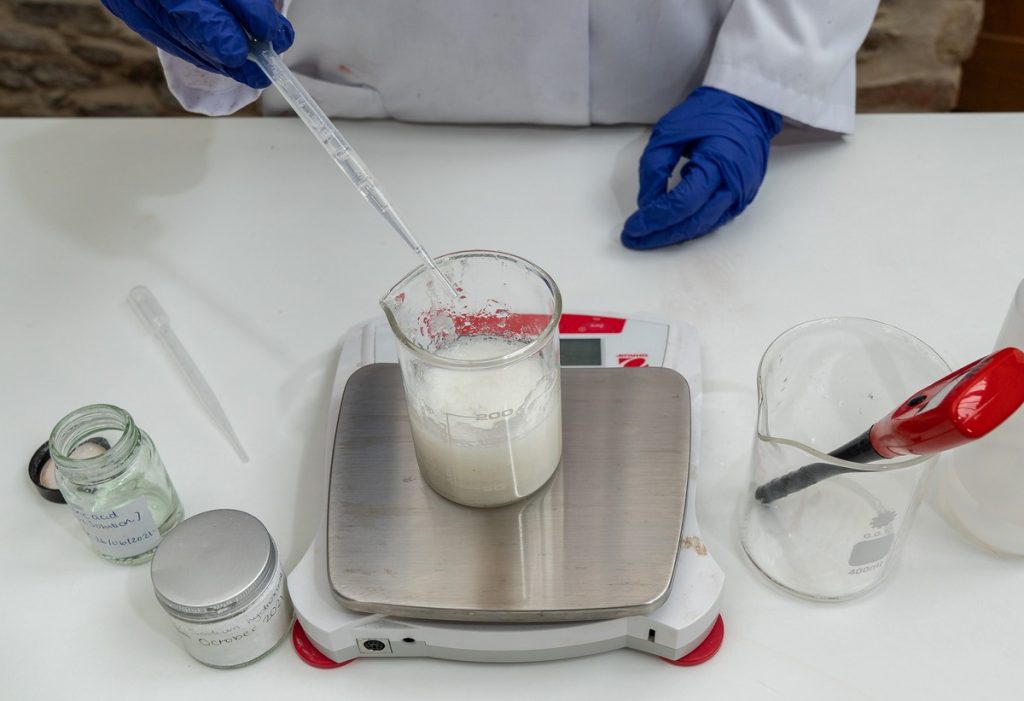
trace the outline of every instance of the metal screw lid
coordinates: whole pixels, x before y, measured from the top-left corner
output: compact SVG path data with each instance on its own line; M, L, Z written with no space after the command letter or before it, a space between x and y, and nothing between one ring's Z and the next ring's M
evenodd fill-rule
M151 564L151 575L156 597L162 606L172 615L185 620L200 622L226 618L243 609L266 588L278 567L278 553L270 535L259 519L242 511L222 509L200 513L183 521L170 532L159 545Z

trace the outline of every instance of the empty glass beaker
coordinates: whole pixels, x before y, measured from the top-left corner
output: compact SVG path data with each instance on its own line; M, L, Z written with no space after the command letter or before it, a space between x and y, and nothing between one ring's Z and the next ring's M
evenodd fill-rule
M1024 407L983 439L957 448L941 463L937 488L938 506L941 513L972 542L1004 555L1024 555ZM1016 290L995 345L996 350L1011 346L1024 349L1024 280Z
M915 392L949 373L949 368L937 353L918 339L892 326L860 318L828 318L801 324L780 335L767 347L758 370L758 419L752 462L752 479L742 505L740 533L743 548L754 566L773 582L792 593L818 600L844 600L863 593L880 584L892 569L921 497L925 472L935 458L910 455L861 465L828 455L870 428ZM813 464L830 476L769 500L761 487Z
M562 445L558 326L561 313L561 294L551 277L537 266L512 254L490 251L465 251L439 257L436 264L461 293L457 301L440 289L434 276L422 265L396 284L380 301L396 339L413 440L421 475L434 490L452 501L469 506L496 506L513 502L536 492L552 475L560 462Z

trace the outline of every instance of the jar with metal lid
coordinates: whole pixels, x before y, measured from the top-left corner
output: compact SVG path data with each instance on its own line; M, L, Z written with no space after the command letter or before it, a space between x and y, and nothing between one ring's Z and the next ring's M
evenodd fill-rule
M228 668L249 664L269 653L286 637L293 619L293 609L287 593L286 580L274 541L262 523L252 515L237 510L224 509L204 512L185 520L160 544L151 566L152 581L156 598L170 616L187 652L200 662L213 667Z
M49 452L56 468L56 481L61 493L88 537L95 552L107 559L120 564L133 564L149 560L162 538L182 520L183 510L179 498L151 439L123 409L110 405L98 404L84 407L68 414L55 425L49 440Z

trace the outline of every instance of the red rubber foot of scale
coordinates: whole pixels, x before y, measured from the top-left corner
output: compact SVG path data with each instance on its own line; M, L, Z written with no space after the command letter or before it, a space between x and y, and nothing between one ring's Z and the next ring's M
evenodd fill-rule
M355 658L341 662L337 662L328 657L318 650L309 639L298 621L293 624L292 637L292 643L299 657L308 664L314 667L324 669L332 669L346 665L355 660Z
M693 666L701 664L712 658L720 649L724 636L724 622L720 614L707 637L690 653L676 660L664 658L666 662L679 666Z

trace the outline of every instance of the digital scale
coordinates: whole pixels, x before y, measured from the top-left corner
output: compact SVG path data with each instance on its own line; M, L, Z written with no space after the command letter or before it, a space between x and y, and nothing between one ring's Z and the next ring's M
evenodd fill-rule
M316 667L338 667L360 657L423 657L482 662L529 662L576 657L626 647L654 654L681 666L702 663L719 649L724 629L718 610L725 575L704 546L697 522L694 471L699 453L701 382L699 336L690 324L565 313L559 323L563 411L563 462L552 479L534 495L514 504L493 509L469 509L443 499L420 479L409 432L394 335L382 317L352 328L344 338L330 403L325 514L310 547L287 580L298 619L291 638L300 657Z

